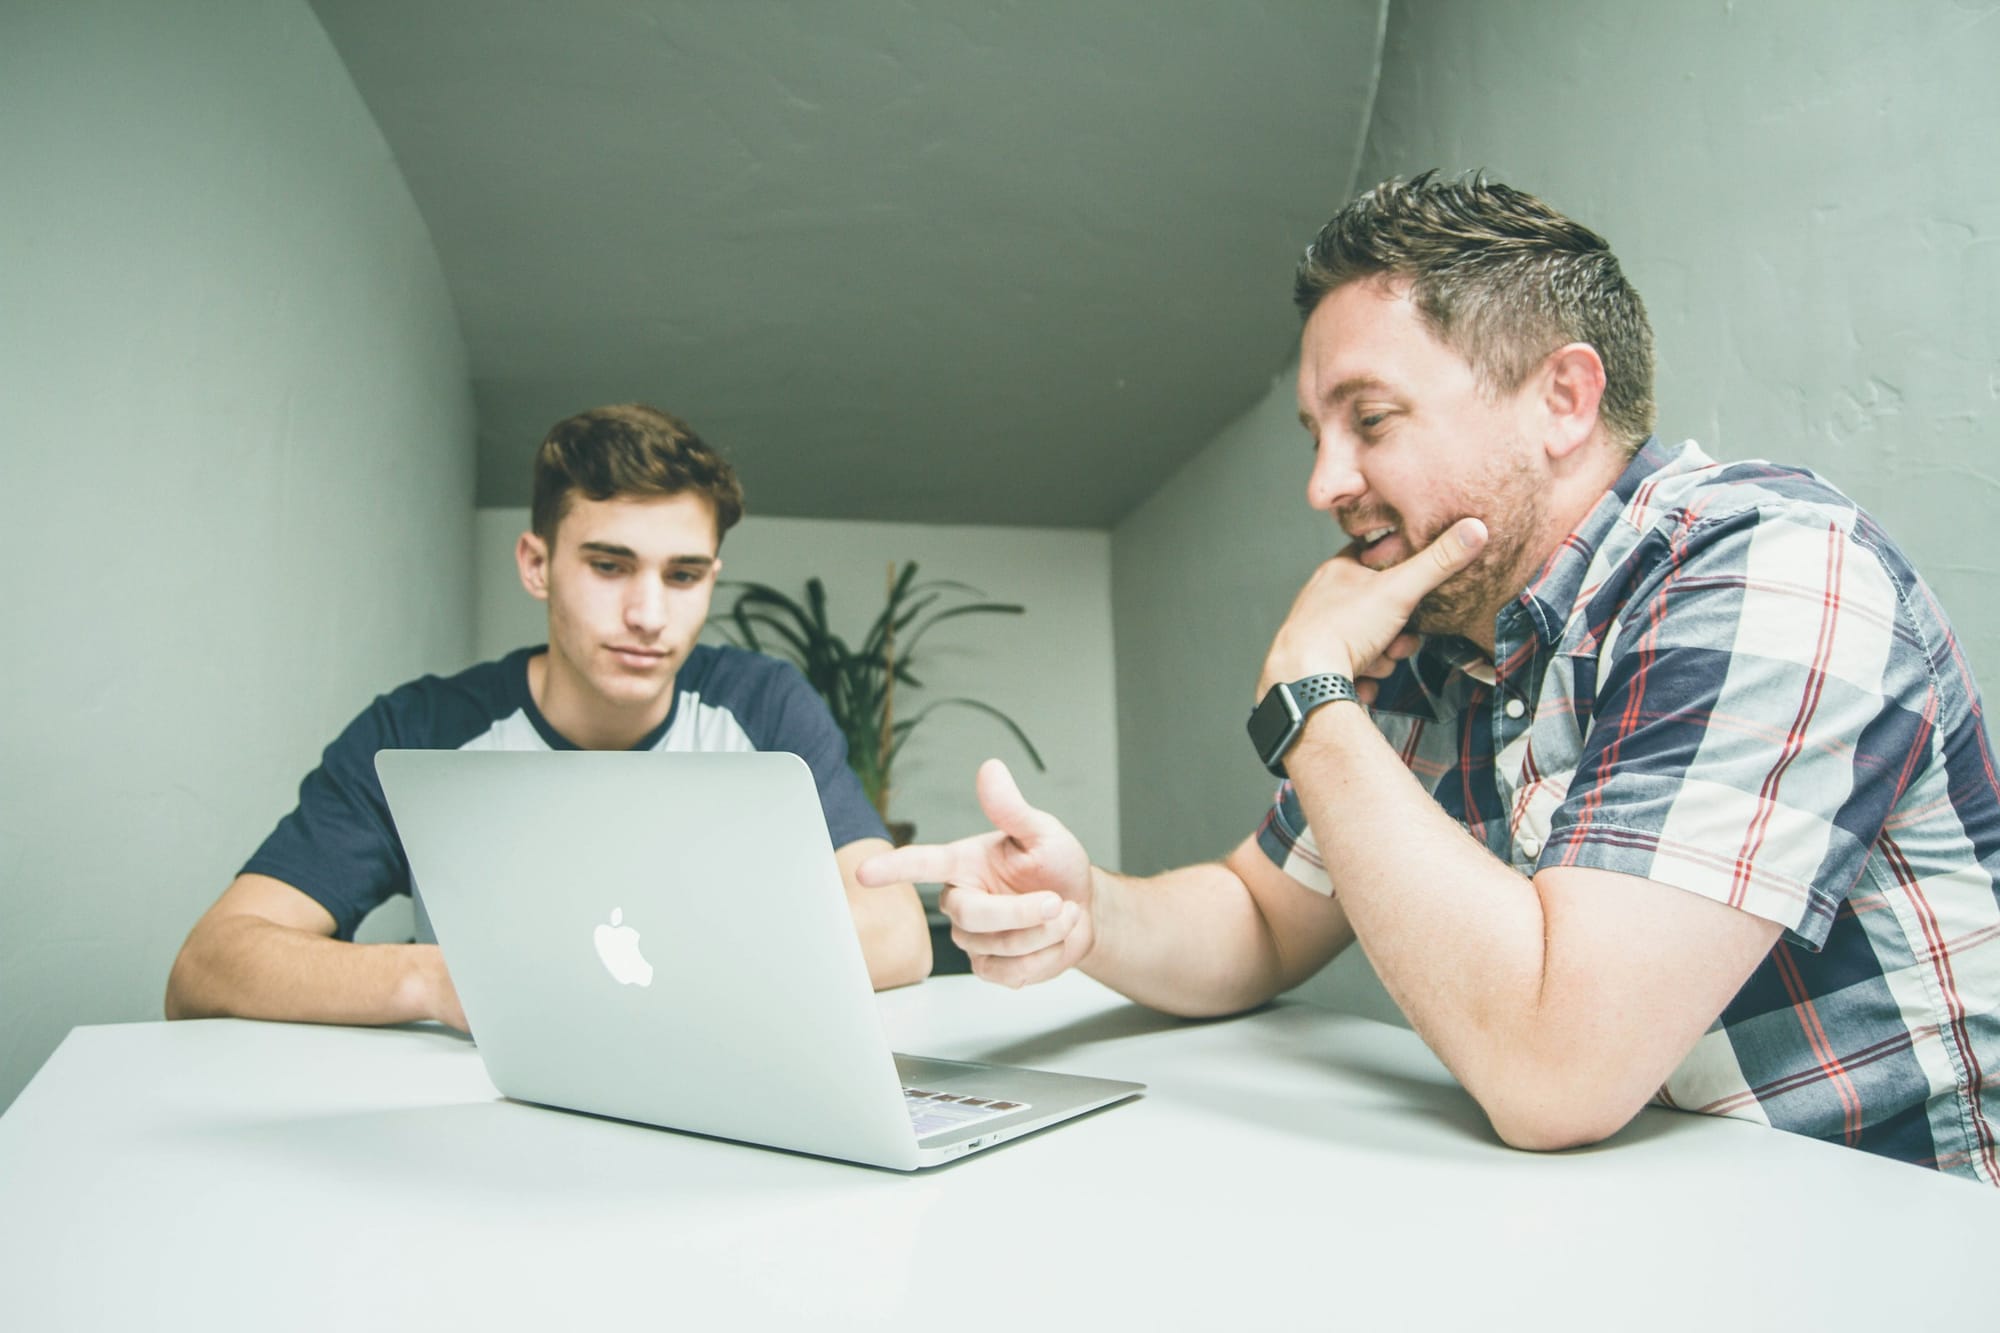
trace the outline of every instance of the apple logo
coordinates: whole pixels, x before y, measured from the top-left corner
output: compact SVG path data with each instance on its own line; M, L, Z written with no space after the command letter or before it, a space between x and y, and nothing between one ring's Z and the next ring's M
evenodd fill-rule
M594 933L595 949L607 971L621 984L650 987L655 969L643 956L639 947L640 934L636 929L622 924L622 908L614 908L609 923L596 925Z

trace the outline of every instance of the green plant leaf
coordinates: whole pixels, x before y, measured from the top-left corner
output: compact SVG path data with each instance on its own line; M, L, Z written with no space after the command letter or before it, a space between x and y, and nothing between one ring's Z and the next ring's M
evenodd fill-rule
M966 615L981 614L1002 614L1017 615L1024 614L1025 608L1018 604L986 603L974 603L953 607L936 613L913 632L903 649L904 653L911 653L930 629L945 621Z
M782 640L789 649L795 665L803 666L810 656L807 645L795 628L767 614L761 614L739 607L732 618L750 640L753 651L764 651L761 640L756 637L754 627L760 624Z
M909 593L913 595L935 589L942 589L960 592L971 596L982 597L986 596L983 591L971 585L953 580L937 579L926 581L909 589Z
M826 605L826 594L823 581L817 577L813 577L808 580L806 587L808 603L811 609L813 623L822 635L830 634Z
M893 633L900 633L906 622L901 618L891 620L892 607L886 607L871 625L860 652L863 656L877 661L887 655L889 636Z
M885 815L894 759L914 729L938 707L970 708L995 718L1015 736L1039 771L1045 765L1020 726L1000 710L969 698L930 701L883 732L892 683L922 690L922 680L908 667L914 651L932 627L951 619L976 614L1025 614L1021 605L988 601L979 589L948 578L917 581L917 563L909 560L898 568L882 608L856 650L831 629L825 584L818 576L807 579L803 604L766 583L731 579L718 586L735 590L735 600L717 626L720 633L752 651L776 650L774 654L791 660L825 702L847 746L848 760L869 798Z
M1038 751L1020 727L1005 712L979 701L960 697L952 697L927 703L915 716L895 724L893 729L896 734L890 753L891 763L911 734L930 713L941 707L961 707L975 710L993 717L1009 730L1024 748L1038 771L1046 771L1045 765Z
M746 582L728 585L743 588L734 605L739 607L746 603L768 605L784 612L794 618L802 627L813 623L810 615L798 602L776 589L761 583Z

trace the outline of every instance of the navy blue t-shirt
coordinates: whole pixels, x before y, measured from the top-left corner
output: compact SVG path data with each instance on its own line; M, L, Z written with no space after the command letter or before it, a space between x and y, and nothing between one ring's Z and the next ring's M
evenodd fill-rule
M528 661L545 648L534 645L447 678L425 676L376 699L324 752L321 764L301 783L299 802L241 869L290 883L323 905L334 916L337 938L350 939L366 913L393 895L410 893L410 871L374 769L375 754L385 748L533 750L579 749L552 728L536 707L528 687ZM824 703L792 665L729 647L697 645L676 676L676 697L665 722L631 748L664 752L785 751L802 757L814 775L833 846L888 834L846 761L846 744Z

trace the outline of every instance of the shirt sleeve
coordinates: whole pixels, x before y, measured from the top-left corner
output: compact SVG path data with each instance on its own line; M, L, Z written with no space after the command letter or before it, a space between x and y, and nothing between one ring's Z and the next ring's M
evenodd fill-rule
M1539 865L1582 865L1668 883L1778 923L1817 950L1926 748L1933 695L1923 645L1901 610L1899 588L1881 557L1847 528L1838 512L1773 506L1691 523L1653 538L1661 548L1606 636L1596 659L1588 731L1575 777L1553 817Z
M1256 834L1257 845L1271 863L1292 879L1314 892L1330 897L1336 895L1292 784L1287 779L1278 788L1271 807Z
M795 667L788 663L774 663L768 696L758 710L766 720L753 740L759 749L792 752L805 761L813 774L832 844L838 848L863 838L888 838L888 831L847 761L847 744L825 703Z
M367 912L394 894L410 892L409 868L373 767L377 751L395 743L392 707L386 698L378 698L325 749L321 763L301 783L298 802L242 868L242 872L266 875L291 885L321 904L334 917L336 938L349 941Z

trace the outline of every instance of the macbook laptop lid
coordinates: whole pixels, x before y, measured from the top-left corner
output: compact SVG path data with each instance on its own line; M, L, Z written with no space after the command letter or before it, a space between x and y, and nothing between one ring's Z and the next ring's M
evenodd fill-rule
M384 750L375 762L400 837L490 1078L507 1097L728 1139L904 1170L934 1165L1130 1096L1143 1084L893 1055L888 1047L809 768L791 753L712 753Z

